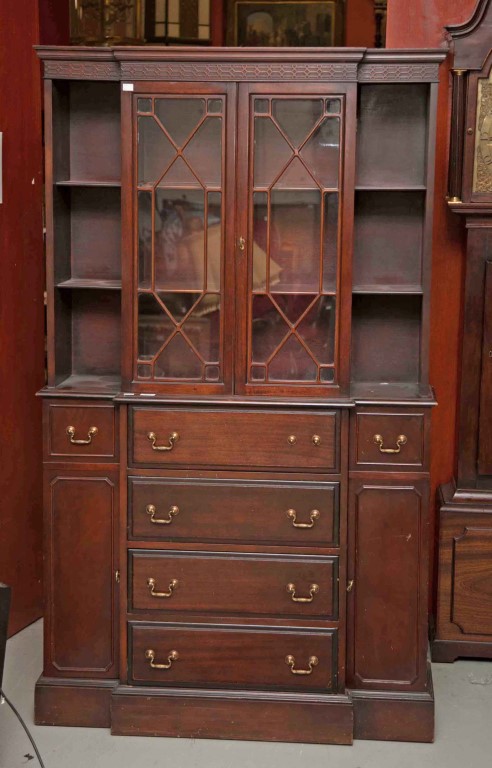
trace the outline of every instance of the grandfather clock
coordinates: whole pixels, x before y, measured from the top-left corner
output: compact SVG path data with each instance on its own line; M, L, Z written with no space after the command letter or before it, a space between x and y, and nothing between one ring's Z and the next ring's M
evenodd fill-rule
M471 19L465 24L448 28L454 47L453 80L453 105L448 204L454 212L463 216L467 232L465 289L463 310L462 359L456 479L440 488L440 526L437 622L432 654L434 661L453 661L459 656L492 658L492 48L492 0L480 0Z

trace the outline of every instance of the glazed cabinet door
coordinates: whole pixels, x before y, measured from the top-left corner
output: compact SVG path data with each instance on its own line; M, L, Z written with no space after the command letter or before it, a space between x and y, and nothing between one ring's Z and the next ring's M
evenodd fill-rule
M240 86L238 150L238 221L236 246L240 278L237 378L238 389L253 394L320 395L339 390L347 376L346 363L339 360L339 347L349 340L340 336L348 332L349 314L341 320L345 309L343 272L344 252L351 238L351 227L345 226L343 238L341 220L351 221L351 201L347 192L353 185L353 145L344 138L353 134L353 101L350 87L334 85L320 87L294 84L289 86L255 84Z
M230 318L234 260L229 257L234 204L235 86L223 84L141 84L131 97L131 124L134 146L130 205L134 213L133 269L135 290L132 297L133 319L133 349L131 377L140 390L163 388L170 392L219 394L231 390L233 322Z
M392 481L352 480L350 485L349 530L349 566L348 625L349 629L348 670L349 686L354 689L397 690L422 689L427 677L426 655L427 651L427 598L428 564L425 555L428 544L428 483L424 480Z
M117 676L116 588L115 529L117 514L118 477L116 472L69 470L47 470L45 474L45 578L46 601L44 630L45 634L45 657L44 674L48 677L89 678L113 678Z

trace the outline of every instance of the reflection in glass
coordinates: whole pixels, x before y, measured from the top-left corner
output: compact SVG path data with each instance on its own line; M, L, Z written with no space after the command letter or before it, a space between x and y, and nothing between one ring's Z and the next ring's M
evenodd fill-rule
M252 362L258 363L267 362L277 349L279 345L289 332L289 326L283 318L277 308L269 297L265 295L258 294L253 297L252 314Z
M175 289L202 290L204 281L204 249L205 245L204 228L205 204L203 189L183 191L165 189L158 187L155 193L155 202L154 265L156 289Z
M288 144L272 121L268 118L255 118L254 164L254 184L258 187L266 187L273 183L285 166L287 162L292 156L292 151Z
M317 377L317 365L306 351L298 339L292 336L283 346L273 359L269 366L269 379L272 381L315 381Z
M177 333L169 342L155 361L154 370L155 378L172 379L177 379L200 380L202 377L202 363L198 357L180 333Z
M194 98L161 98L155 100L155 113L175 144L181 148L184 144L205 114L205 100Z
M321 364L328 364L334 362L334 346L335 324L336 319L335 314L335 298L330 296L322 296L317 300L315 304L304 317L299 324L297 328L297 332L316 360Z
M296 147L300 146L306 139L322 115L323 111L323 101L320 99L315 100L307 99L285 99L279 100L275 99L272 108L274 117L291 143Z
M219 192L208 192L208 208L207 215L208 223L206 236L207 238L206 250L207 258L207 289L210 291L220 291L221 287L222 221L222 194ZM193 250L193 243L188 246Z
M335 292L337 288L338 248L338 193L325 193L324 198L324 227L323 250L323 290L329 292Z
M140 288L150 288L152 279L152 193L139 191L138 194L138 280Z
M281 191L274 189L271 194L271 216L270 265L276 264L280 269L278 280L272 290L277 292L317 291L319 287L321 225L320 220L321 195L318 190L306 191Z
M325 118L301 150L301 155L308 165L321 185L327 188L336 188L338 184L340 147L340 118Z
M222 118L208 117L202 124L184 150L184 156L192 168L194 173L204 186L220 186L222 171Z
M151 361L168 337L170 332L174 326L171 320L153 294L141 294L138 298L138 355L139 361Z
M156 182L164 172L175 155L175 150L171 143L153 117L149 116L142 116L138 118L138 184L148 184Z

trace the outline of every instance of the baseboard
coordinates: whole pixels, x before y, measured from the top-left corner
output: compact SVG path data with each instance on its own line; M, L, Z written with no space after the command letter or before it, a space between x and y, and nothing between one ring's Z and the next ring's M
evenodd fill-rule
M473 658L492 659L492 642L479 642L451 640L434 640L431 644L431 649L432 661L438 663L451 663L455 661L459 658Z
M35 715L34 720L37 725L74 726L109 728L111 724L111 716L110 711L111 695L118 681L114 680L84 680L48 678L41 676L36 683L35 692Z

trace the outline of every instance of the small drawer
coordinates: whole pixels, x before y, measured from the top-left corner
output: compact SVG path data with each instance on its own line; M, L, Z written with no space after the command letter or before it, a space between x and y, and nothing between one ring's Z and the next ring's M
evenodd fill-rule
M273 483L224 480L220 482L186 479L129 478L129 538L137 539L203 541L288 544L295 546L339 546L339 483L279 482Z
M138 465L168 465L278 468L335 471L338 461L338 417L336 412L265 412L253 410L229 411L205 410L155 409L134 407L131 414L131 460Z
M115 437L116 431L114 406L106 404L97 405L89 404L72 405L53 403L45 403L45 418L46 428L45 459L59 458L65 460L73 458L87 457L98 460L114 458L116 454Z
M220 687L294 690L299 689L337 691L337 630L305 631L235 628L201 625L155 625L131 623L129 627L130 669L130 682L157 685L182 685L205 686L216 685Z
M193 553L142 551L129 551L130 611L191 611L203 613L284 616L296 618L315 617L336 620L338 616L338 557L315 557L221 554L209 552Z
M353 417L351 437L352 449L352 468L375 469L400 467L406 470L424 470L428 463L426 440L426 415L421 412L390 412L386 410L368 409L357 411Z

